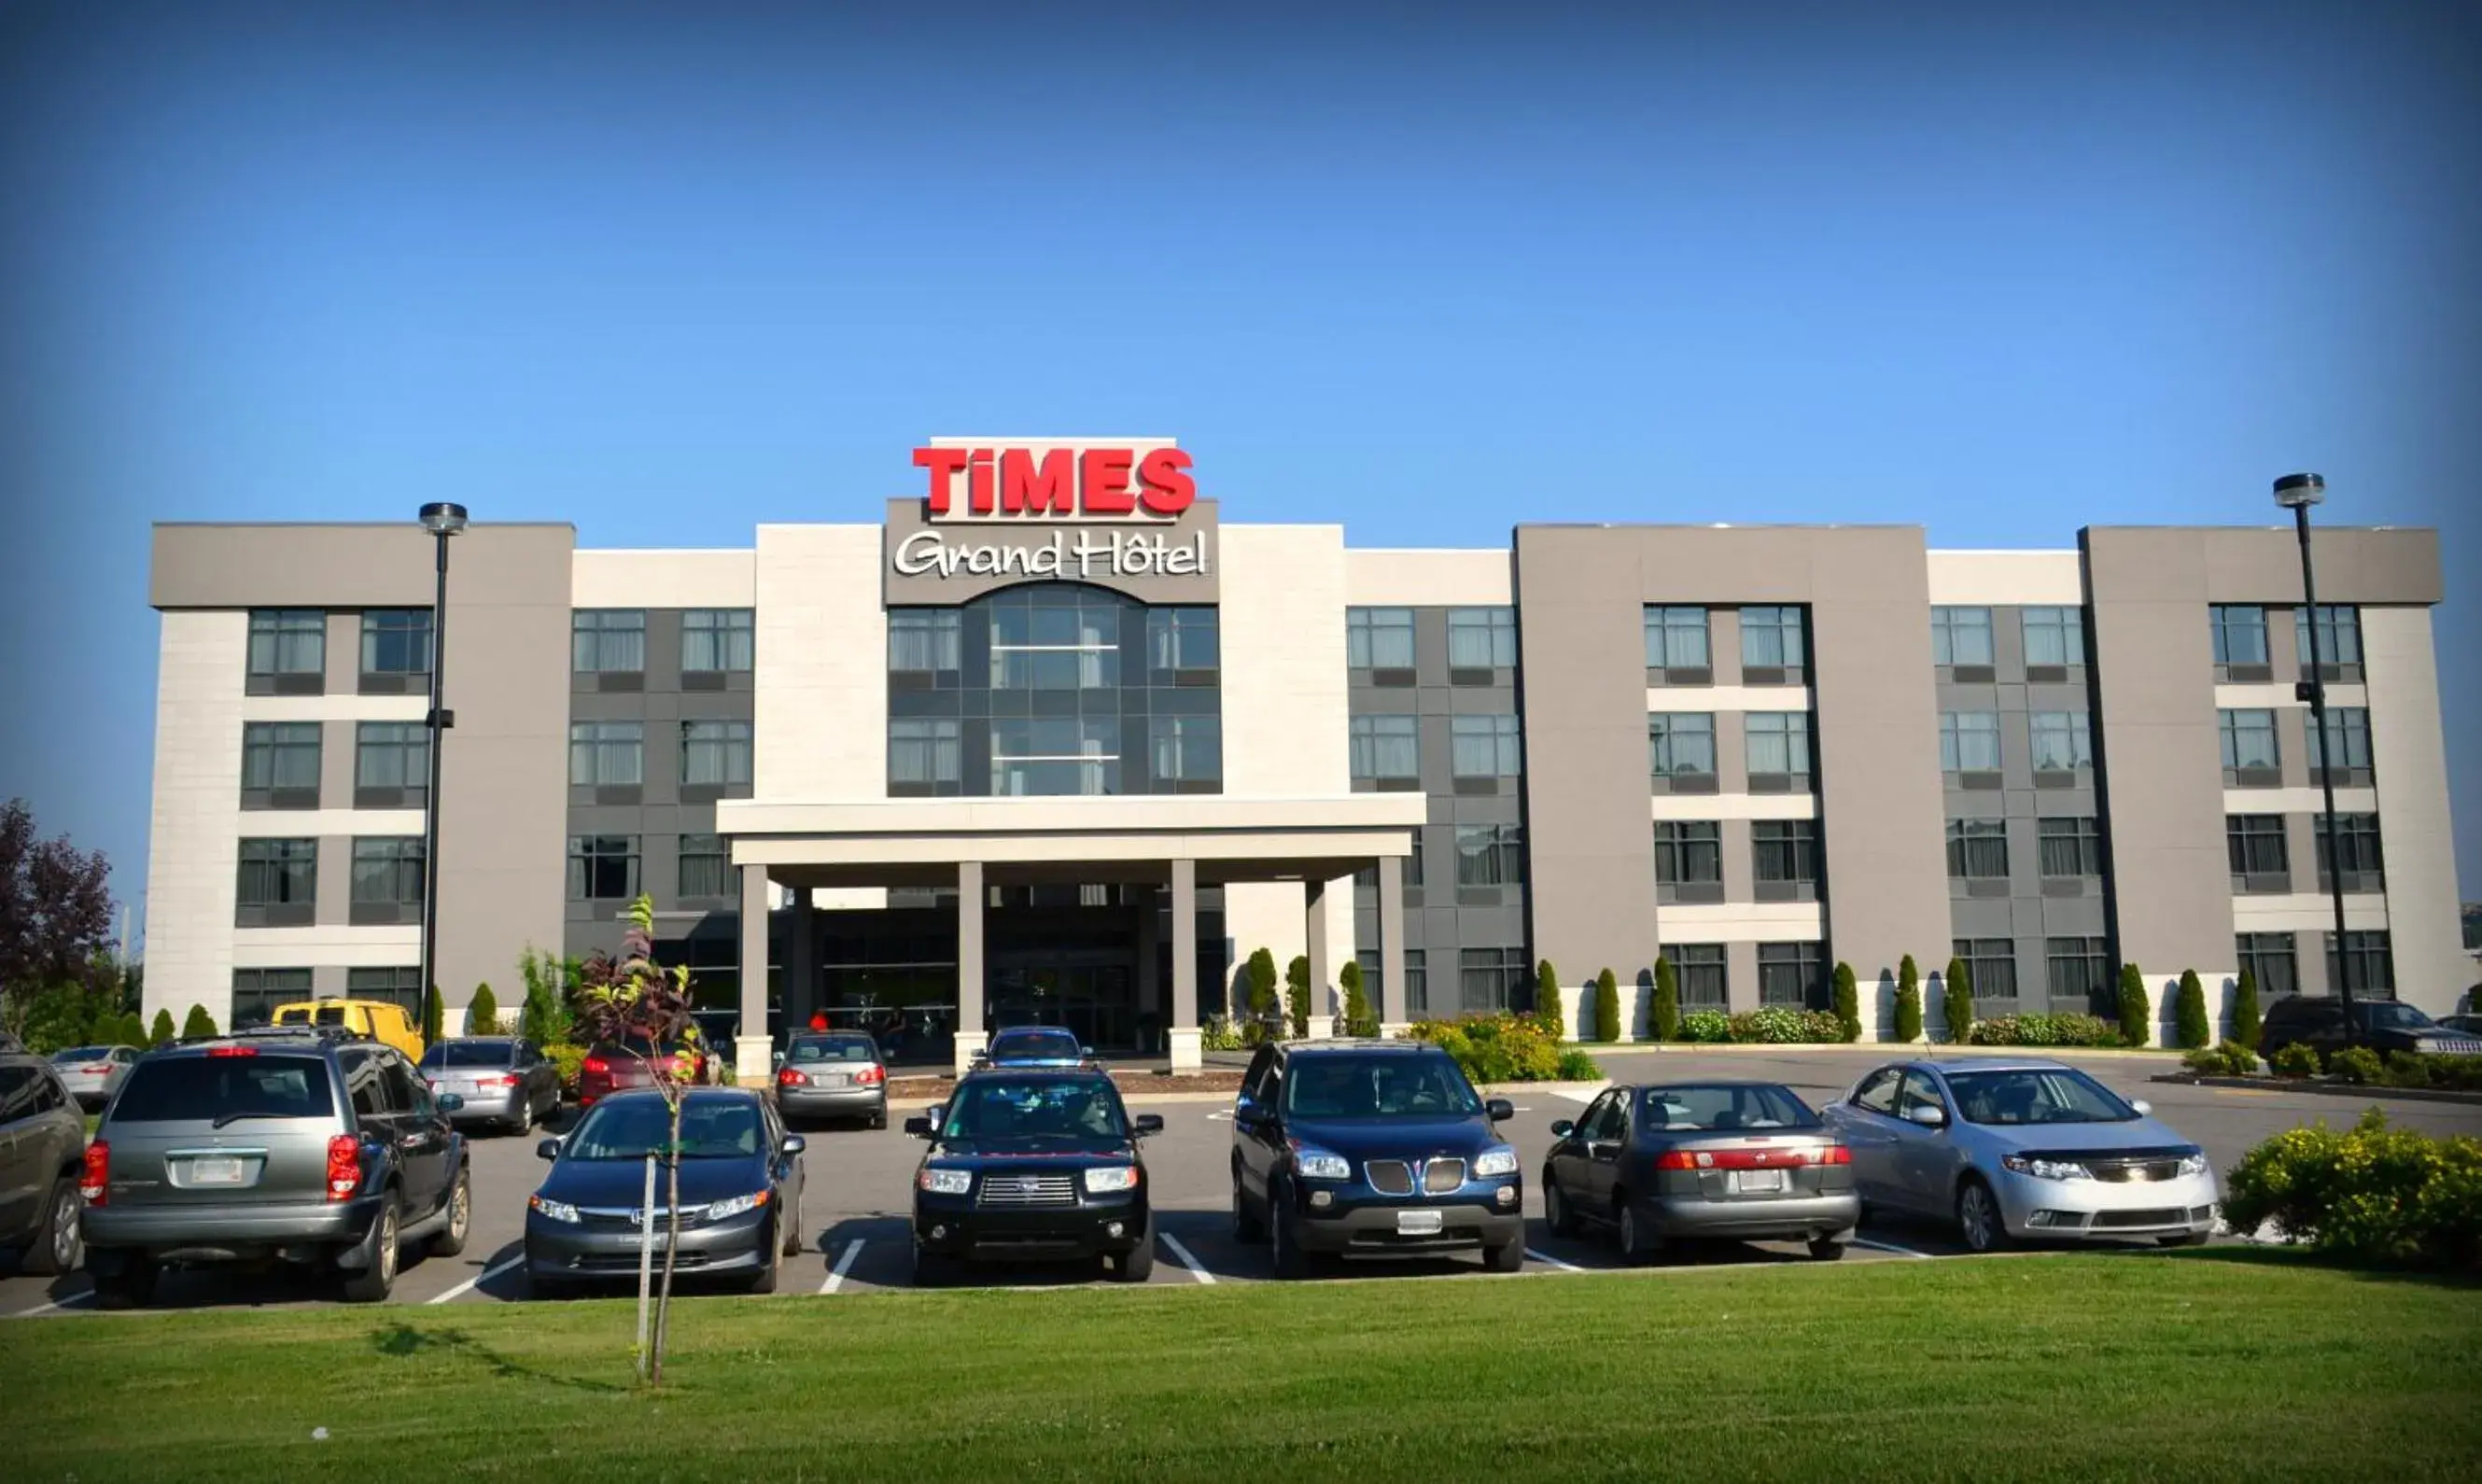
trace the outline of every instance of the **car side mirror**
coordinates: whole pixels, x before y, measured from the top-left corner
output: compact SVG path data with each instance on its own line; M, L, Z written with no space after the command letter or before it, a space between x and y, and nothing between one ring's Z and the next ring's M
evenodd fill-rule
M1136 1116L1133 1122L1133 1130L1139 1138L1162 1133L1166 1125L1162 1116L1154 1114L1143 1114Z
M1237 1127L1255 1132L1267 1126L1271 1121L1268 1112L1256 1103L1244 1100L1237 1103L1233 1112L1233 1121Z
M1487 1100L1485 1107L1488 1118L1493 1122L1506 1121L1515 1117L1514 1105L1506 1099L1494 1098Z
M2151 1116L2152 1110L2151 1102L2143 1099L2131 1100L2130 1106L2139 1116Z
M1081 1059L1093 1059L1094 1053L1091 1047L1081 1045L1079 1052Z
M1916 1104L1908 1109L1905 1116L1908 1121L1924 1127L1935 1128L1944 1126L1948 1120L1943 1108L1928 1104Z
M779 1145L780 1153L786 1157L800 1156L806 1149L806 1140L801 1134L786 1134Z
M560 1155L562 1141L557 1138L545 1138L538 1144L536 1152L539 1158L548 1161L556 1161Z
M464 1107L464 1100L461 1095L450 1093L441 1093L436 1095L435 1100L436 1107L442 1112L455 1112Z
M1556 1138L1567 1138L1575 1132L1575 1126L1571 1120L1555 1120L1549 1126L1550 1133Z
M903 1126L904 1132L910 1136L924 1139L932 1138L934 1131L933 1120L926 1116L917 1116L905 1119Z

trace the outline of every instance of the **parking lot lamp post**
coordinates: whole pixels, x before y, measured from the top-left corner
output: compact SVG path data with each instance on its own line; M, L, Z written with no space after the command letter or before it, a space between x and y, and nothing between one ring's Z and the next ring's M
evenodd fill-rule
M429 704L426 718L428 776L424 807L425 823L422 866L421 927L419 981L421 1022L427 1027L438 989L436 980L438 861L438 823L443 732L453 725L453 714L443 709L444 633L450 538L462 532L468 521L465 507L447 501L422 505L418 522L435 538L436 559L435 607L432 611ZM444 1005L440 1022L445 1031Z
M2319 615L2315 593L2310 519L2310 509L2323 501L2324 479L2316 473L2293 473L2275 480L2273 488L2276 503L2293 512L2304 584L2304 604L2310 647L2308 675L2298 688L2311 708L2311 734L2318 739L2322 796L2326 831L2322 856L2329 878L2336 947L2337 990L2343 1013L2346 1045L2359 1041L2353 1014L2353 961L2347 945L2344 888L2338 859L2340 842L2334 783L2336 739L2327 731L2324 663L2319 635Z

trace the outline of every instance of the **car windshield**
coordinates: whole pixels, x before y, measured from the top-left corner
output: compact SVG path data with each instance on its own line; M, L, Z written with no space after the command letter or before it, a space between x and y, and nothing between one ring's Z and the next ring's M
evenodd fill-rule
M1127 1135L1118 1094L1107 1079L1100 1077L1017 1078L985 1076L966 1079L952 1098L945 1112L942 1132L946 1137L983 1139L1122 1140Z
M669 1139L670 1113L662 1098L647 1096L602 1102L590 1112L562 1149L563 1159L604 1160L642 1159L660 1151ZM684 1105L681 1122L681 1152L684 1158L735 1158L754 1156L761 1152L761 1119L756 1101L743 1098L693 1099Z
M1066 1030L1050 1029L1002 1031L992 1039L989 1054L993 1061L1009 1058L1019 1059L1080 1059L1082 1047L1076 1037Z
M806 1036L796 1040L790 1049L788 1060L795 1063L845 1062L865 1063L877 1060L876 1047L866 1037L850 1036Z
M56 1052L51 1059L54 1063L68 1063L92 1060L103 1060L109 1057L112 1047L98 1046L66 1048Z
M2370 1020L2374 1028L2389 1030L2418 1030L2434 1028L2434 1022L2425 1013L2410 1005L2387 1002L2373 1002L2370 1009Z
M1815 1128L1820 1123L1813 1111L1789 1090L1773 1084L1651 1087L1641 1096L1640 1126L1644 1131L1722 1131L1745 1129Z
M246 1118L323 1118L333 1112L327 1064L320 1058L246 1052L238 1055L187 1056L150 1059L134 1066L112 1110L113 1122L198 1121Z
M2002 1071L1949 1073L1947 1079L1965 1120L1973 1124L2001 1126L2095 1123L2133 1121L2141 1116L2135 1109L2082 1073L2065 1069L2022 1069Z
M1482 1113L1482 1106L1458 1066L1444 1054L1315 1055L1298 1057L1286 1074L1284 1090L1285 1111L1296 1117L1317 1121L1433 1116L1473 1116Z
M513 1064L514 1044L502 1042L449 1042L434 1045L426 1048L419 1062L423 1068L470 1067L505 1068Z

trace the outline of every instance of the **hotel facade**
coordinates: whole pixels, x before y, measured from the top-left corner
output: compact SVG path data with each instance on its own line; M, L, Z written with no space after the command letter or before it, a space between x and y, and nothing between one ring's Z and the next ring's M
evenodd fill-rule
M1645 1035L1657 955L1677 967L1684 1009L1823 1005L1837 962L1855 968L1869 1036L1890 1026L1896 967L1912 954L1929 982L1955 956L1970 965L1980 1013L2110 1010L2119 965L2141 967L2169 1038L2173 984L2194 968L2220 1016L2244 967L2269 996L2352 985L2443 1014L2466 995L2432 623L2443 578L2434 532L2329 528L2314 537L2330 720L2321 738L2302 692L2310 625L2290 529L2086 528L2059 550L1934 551L1920 528L1518 524L1506 549L1356 549L1340 525L1234 522L1170 440L933 440L878 524L761 524L742 550L580 550L568 525L478 523L455 538L444 625L434 635L432 539L406 525L158 525L151 576L161 640L148 905L146 1010L203 1007L228 1027L307 994L416 997L431 664L444 651L436 976L453 1014L486 981L514 1004L519 954L616 946L628 900L652 897L663 959L691 966L700 1005L740 1033L739 1065L765 1067L765 1040L812 1016L893 1027L919 1055L962 1059L1003 1024L1065 1022L1096 1047L1197 1063L1203 1021L1238 1002L1251 951L1307 958L1321 1028L1354 960L1387 1023L1534 1003L1536 963L1555 965L1571 1028L1591 1030L1589 980L1608 967L1623 983L1623 1039ZM2336 783L2347 932L2335 942L2319 771Z

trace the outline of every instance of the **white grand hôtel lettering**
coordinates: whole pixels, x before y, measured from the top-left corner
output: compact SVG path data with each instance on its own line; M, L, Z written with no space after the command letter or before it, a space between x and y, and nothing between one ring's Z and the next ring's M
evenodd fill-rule
M1017 576L1050 578L1109 576L1122 578L1203 575L1208 570L1205 536L1201 531L1179 543L1161 533L1116 531L1109 534L1056 532L1043 543L952 543L939 531L919 531L902 540L893 556L894 570L904 576Z

